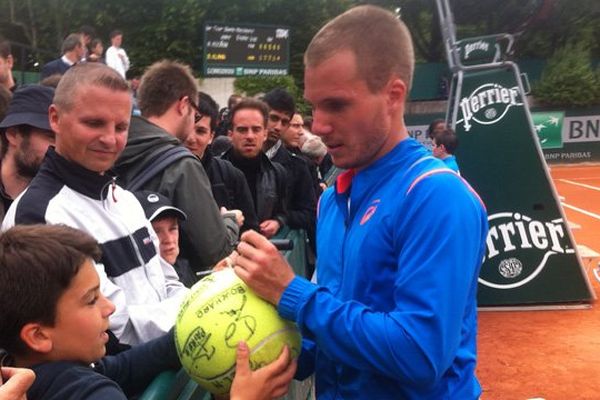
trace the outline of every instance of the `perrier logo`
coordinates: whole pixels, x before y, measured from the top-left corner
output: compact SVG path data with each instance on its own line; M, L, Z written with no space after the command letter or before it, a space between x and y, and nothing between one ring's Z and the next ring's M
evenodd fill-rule
M502 212L488 216L489 229L486 241L486 253L478 282L482 285L501 290L513 289L524 285L538 277L547 266L553 256L561 254L571 254L575 252L569 245L567 228L562 218L549 221L539 221L518 212Z
M462 119L457 120L457 124L463 123L465 131L470 131L474 122L484 125L491 125L500 121L512 106L522 106L523 104L520 92L518 87L507 88L495 83L487 83L475 89L470 96L460 99L460 108L462 115Z

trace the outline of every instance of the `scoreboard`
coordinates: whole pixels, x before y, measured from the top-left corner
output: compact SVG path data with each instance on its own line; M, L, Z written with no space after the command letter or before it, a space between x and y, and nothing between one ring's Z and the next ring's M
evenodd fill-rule
M289 54L290 32L289 27L261 25L216 23L208 22L204 24L204 38L203 71L205 77L235 77L253 75L270 76L287 75L289 71Z

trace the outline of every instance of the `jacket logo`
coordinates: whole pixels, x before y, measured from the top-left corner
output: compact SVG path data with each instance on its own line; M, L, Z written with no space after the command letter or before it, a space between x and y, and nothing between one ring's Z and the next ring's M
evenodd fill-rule
M489 83L481 86L474 90L471 95L460 100L460 109L462 113L462 119L458 120L457 123L462 123L466 132L470 131L473 121L483 125L493 125L501 120L512 106L522 106L523 104L518 87L507 88L495 83Z
M378 199L372 202L372 203L367 209L362 217L360 221L361 226L365 224L375 213L380 202L380 200Z
M490 226L486 241L486 252L479 281L483 285L497 289L513 289L524 285L538 276L546 266L549 259L552 255L574 253L574 249L570 248L565 225L562 218L550 221L537 221L521 213L503 212L488 216Z

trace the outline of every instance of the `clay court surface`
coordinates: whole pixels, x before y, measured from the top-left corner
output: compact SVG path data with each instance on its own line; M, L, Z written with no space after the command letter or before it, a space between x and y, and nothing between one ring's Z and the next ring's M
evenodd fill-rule
M480 311L479 316L479 332L478 345L479 357L477 373L483 388L482 400L515 400L534 399L557 400L600 400L600 301L596 301L589 309L548 311ZM600 257L600 165L580 166L551 166L551 174L579 249L587 275L596 293L600 295L600 284L594 277L592 269L597 267Z

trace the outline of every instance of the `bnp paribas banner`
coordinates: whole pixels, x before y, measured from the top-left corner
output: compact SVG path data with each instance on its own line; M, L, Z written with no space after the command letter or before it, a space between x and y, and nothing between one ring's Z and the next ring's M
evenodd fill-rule
M478 192L486 204L490 229L486 243L486 251L479 279L478 301L480 306L549 304L588 301L592 299L591 290L576 253L576 248L554 189L539 145L558 148L562 144L561 127L566 122L563 113L541 113L532 121L517 80L518 69L510 67L481 70L477 72L465 72L461 87L456 86L452 103L456 109L455 127L459 138L459 146L456 154L461 173Z
M532 112L533 122L547 163L570 163L600 161L600 109L596 110L537 111Z

